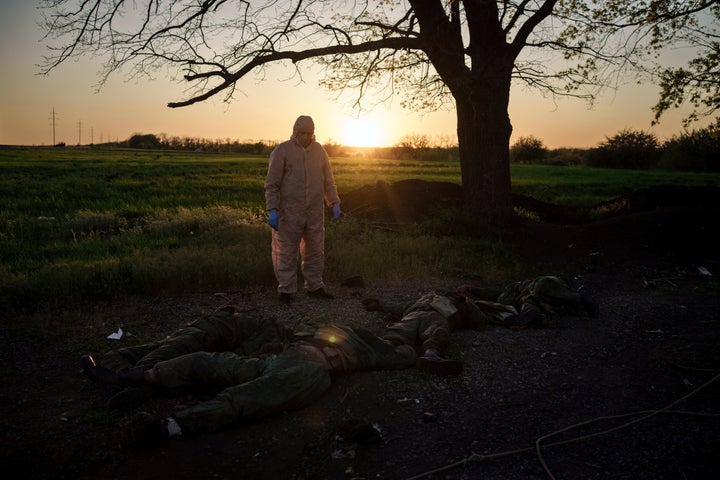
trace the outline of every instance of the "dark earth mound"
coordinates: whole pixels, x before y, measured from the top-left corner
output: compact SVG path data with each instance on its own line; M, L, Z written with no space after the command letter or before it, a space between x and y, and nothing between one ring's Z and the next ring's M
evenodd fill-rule
M0 359L2 367L0 456L4 478L71 479L199 479L392 479L415 478L470 479L716 479L720 470L720 322L717 189L661 187L640 191L614 201L605 218L588 222L586 215L518 196L514 204L535 213L542 222L517 219L502 235L536 274L561 274L594 293L602 308L597 319L567 317L543 329L509 330L498 327L453 333L450 355L466 366L460 378L442 379L414 370L362 373L339 379L327 395L309 408L194 438L179 438L154 448L122 448L119 428L127 417L106 412L102 393L79 372L79 355L160 338L199 315L226 304L257 309L291 323L304 316L321 313L380 332L385 324L382 314L363 311L360 300L367 297L411 301L432 288L452 288L471 279L476 285L499 286L510 278L493 278L482 272L414 284L347 287L328 285L338 298L332 302L303 298L292 306L279 306L273 291L199 292L177 297L129 298L78 308L60 308L6 318L0 338ZM458 186L410 181L368 187L342 196L347 214L398 222L415 220L439 205L458 205ZM348 423L359 420L375 424L382 434L379 443L351 443L341 437ZM153 400L142 408L158 415L198 400L197 396ZM126 334L120 341L104 338L121 326Z
M528 196L516 193L512 195L513 206L526 212L542 223L561 224L575 224L637 213L670 208L684 208L696 210L711 210L719 207L720 188L712 186L690 187L675 185L660 185L637 190L626 195L602 202L588 208L575 208L544 202ZM432 182L416 179L408 179L392 183L380 181L374 186L366 186L343 195L342 199L343 209L346 214L372 220L381 220L402 223L414 221L423 218L438 208L459 207L462 203L462 190L458 184L447 182Z

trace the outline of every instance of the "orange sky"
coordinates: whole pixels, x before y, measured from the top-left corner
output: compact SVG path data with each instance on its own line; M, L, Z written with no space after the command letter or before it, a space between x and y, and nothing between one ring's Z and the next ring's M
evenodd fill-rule
M198 105L176 109L166 108L168 102L184 99L183 86L161 76L153 80L129 81L124 76L115 76L102 91L95 93L98 66L89 59L62 65L48 77L36 75L45 44L40 42L41 32L35 25L38 15L33 1L7 0L0 5L0 59L4 68L0 70L0 144L23 145L50 145L53 140L51 113L54 107L56 115L56 141L74 145L126 139L134 133L148 133L239 141L283 140L289 137L294 119L301 114L311 115L315 121L318 141L347 144L374 143L380 145L394 145L405 135L427 135L431 138L455 139L456 121L454 111L419 113L400 109L398 101L389 107L378 107L359 121L354 120L351 106L335 100L334 94L319 88L312 70L306 76L306 83L298 84L295 80L283 81L289 75L281 68L273 68L271 76L260 85L250 80L240 83L235 101L228 105L219 98ZM679 111L666 115L660 126L651 128L652 113L650 107L655 103L657 89L650 85L639 86L631 84L616 91L606 91L592 111L580 100L560 99L557 103L516 87L511 96L510 115L514 130L513 138L530 135L540 138L548 148L594 146L625 127L653 132L662 140L681 132Z

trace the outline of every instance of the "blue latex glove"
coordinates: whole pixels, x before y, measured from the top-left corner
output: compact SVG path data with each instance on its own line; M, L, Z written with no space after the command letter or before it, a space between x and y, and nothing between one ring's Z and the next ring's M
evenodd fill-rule
M268 223L274 230L278 231L278 226L279 218L277 209L272 209L269 211L268 218Z
M333 214L332 221L335 222L339 220L341 215L341 210L339 204L335 203L337 204L333 204L332 208Z

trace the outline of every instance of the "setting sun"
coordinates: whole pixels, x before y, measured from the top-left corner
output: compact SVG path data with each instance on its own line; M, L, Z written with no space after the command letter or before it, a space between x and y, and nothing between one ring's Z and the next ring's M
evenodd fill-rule
M368 119L348 119L345 124L342 141L343 145L359 147L372 147L381 146L383 140L381 131L377 124Z

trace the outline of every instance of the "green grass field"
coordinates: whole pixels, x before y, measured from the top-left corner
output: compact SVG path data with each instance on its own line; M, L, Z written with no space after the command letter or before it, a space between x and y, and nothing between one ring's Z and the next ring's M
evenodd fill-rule
M263 185L268 158L220 154L124 150L0 148L0 304L15 306L109 298L117 294L241 288L252 286L270 287L275 284L269 257L270 230L265 222ZM479 271L511 277L522 271L493 232L485 232L469 227L466 234L448 233L462 231L463 219L456 213L448 213L401 232L381 231L352 218L328 225L326 279L332 282L358 273L370 281L391 282L440 276L457 271ZM514 191L554 203L577 206L589 206L639 188L659 184L720 185L720 175L649 171L625 171L573 167L514 165L511 171ZM412 178L460 183L460 164L452 162L350 159L336 158L332 162L340 194L382 180L389 182Z

